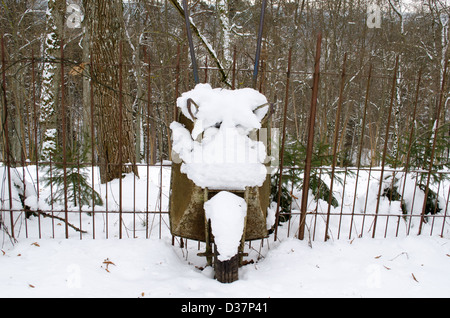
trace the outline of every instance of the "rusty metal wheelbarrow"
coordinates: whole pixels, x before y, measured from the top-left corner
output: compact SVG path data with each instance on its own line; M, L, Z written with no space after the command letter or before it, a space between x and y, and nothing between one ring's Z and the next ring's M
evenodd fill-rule
M197 186L182 170L183 161L177 158L178 153L173 153L171 185L169 208L170 228L173 236L194 240L206 243L206 251L198 254L207 258L208 265L214 266L216 279L224 283L230 283L238 279L238 269L243 263L243 257L248 256L244 251L245 242L266 238L268 234L267 221L267 213L270 203L270 188L271 184L270 173L266 173L266 179L261 186L245 187L245 189L224 189ZM247 212L244 223L244 228L238 250L232 258L224 261L220 260L214 233L212 229L211 222L205 215L205 204L223 190L245 199L247 207ZM270 120L273 109L273 105L262 120L260 130L255 132L252 138L266 139L268 144L265 148L270 150L270 138L259 136L270 131ZM177 122L192 133L195 123L181 112ZM189 117L193 118L192 105L198 107L192 100L188 100ZM270 161L265 164L269 170Z

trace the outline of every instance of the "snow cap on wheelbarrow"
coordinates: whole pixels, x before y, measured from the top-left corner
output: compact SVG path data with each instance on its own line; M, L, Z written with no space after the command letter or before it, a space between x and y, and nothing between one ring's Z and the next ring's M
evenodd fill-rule
M218 88L213 89L209 84L198 84L194 89L183 94L177 101L177 105L185 116L194 122L194 128L192 132L192 137L194 140L207 128L220 125L223 129L240 127L247 131L261 128L261 121L265 116L270 108L266 97L254 89L247 88L236 90L230 90Z

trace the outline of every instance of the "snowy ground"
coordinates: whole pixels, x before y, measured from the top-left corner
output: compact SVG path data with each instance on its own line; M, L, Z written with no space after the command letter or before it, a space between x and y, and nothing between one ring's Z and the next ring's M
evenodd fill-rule
M41 239L38 234L38 219L20 220L20 229L15 229L19 241L13 245L3 234L0 240L0 297L83 297L214 298L240 298L363 297L450 297L450 226L447 221L443 237L439 236L442 226L442 219L435 219L433 236L429 236L432 222L425 224L422 236L417 236L417 223L412 223L410 236L405 235L406 223L403 218L395 217L389 223L387 234L384 239L385 221L381 218L376 240L371 238L371 218L366 218L364 231L361 231L361 216L355 218L352 238L348 239L349 216L331 218L331 239L323 243L323 217L307 220L307 231L315 230L315 241L299 241L293 237L298 226L297 218L292 220L289 236L287 225L280 227L276 243L271 235L261 247L260 242L253 242L251 248L246 248L254 262L240 269L240 281L225 286L214 280L212 268L205 267L206 260L196 255L199 251L196 242L190 241L182 250L177 243L172 247L167 215L162 218L162 226L159 228L159 215L149 218L150 238L145 240L145 215L124 215L124 240L118 240L117 214L110 214L107 223L104 214L96 214L96 240L92 239L92 217L84 213L80 224L78 214L70 215L70 221L88 231L80 241L78 233L70 229L70 239L64 239L64 226L59 222L41 218ZM158 210L161 197L164 209L167 204L167 193L171 169L153 167L147 180L146 168L142 167L139 179L129 176L124 179L124 209L132 209L134 205L137 211L144 211L146 186L150 184L152 209ZM352 180L348 178L345 196L338 186L336 190L339 202L344 197L344 213L353 199ZM117 209L118 195L116 181L109 184L108 209ZM164 183L163 196L159 195L157 186L161 171ZM448 182L441 189L443 198L447 200ZM341 237L337 239L337 224L341 224ZM400 229L396 238L397 219L401 221ZM357 205L363 195L358 187ZM106 188L97 188L104 198ZM41 196L45 196L47 189L41 189ZM29 167L30 175L34 175L33 167ZM363 238L353 238L364 232ZM133 195L132 187L136 187L136 196ZM137 239L131 238L134 229ZM391 208L393 215L399 211ZM107 228L109 239L105 239Z
M211 267L200 271L194 263L201 265L204 261L193 256L195 251L187 259L180 249L172 246L169 239L83 240L22 240L12 248L4 248L0 257L0 297L99 297L103 298L118 297L135 298L142 297L161 298L270 298L333 297L450 297L450 239L411 236L407 238L389 239L357 239L351 242L344 240L325 243L316 243L310 248L306 242L293 239L286 239L279 243L273 243L263 259L240 269L240 280L232 284L224 285L214 280Z

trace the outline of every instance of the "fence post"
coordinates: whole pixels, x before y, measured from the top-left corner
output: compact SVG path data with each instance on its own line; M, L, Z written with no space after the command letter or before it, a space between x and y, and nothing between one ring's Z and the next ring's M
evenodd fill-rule
M309 124L308 140L304 176L301 209L301 215L299 229L299 239L302 240L304 239L307 209L308 199L308 193L310 178L312 155L314 139L314 132L316 113L318 93L319 88L320 72L321 47L322 37L322 33L319 33L317 39L316 53L315 62L315 69L313 83L313 87L311 105Z
M338 106L336 114L335 127L334 135L333 154L332 171L330 185L330 194L328 200L328 206L326 223L325 236L324 240L327 241L328 239L328 233L330 217L331 205L333 194L333 187L335 172L337 157L337 145L340 126L340 120L341 112L343 101L343 93L345 86L346 67L347 57L347 53L345 53L344 58L342 70L339 98Z
M118 73L119 79L119 142L119 154L118 152L119 160L119 170L123 172L123 41L119 39L119 75ZM122 239L123 232L122 228L123 214L122 215L123 198L122 193L123 189L123 185L122 176L119 179L119 239Z
M146 126L147 138L146 153L147 161L146 159L147 168L146 200L146 238L149 239L149 229L148 225L149 219L149 195L150 183L149 179L150 171L150 165L153 163L150 157L150 148L152 144L152 139L150 135L150 124L151 102L151 59L150 52L145 49L146 56L148 65L147 72L147 117L146 121L147 127ZM180 70L180 47L178 44L177 50L176 87L176 98L178 97L178 93ZM177 108L175 105L175 118L177 118Z
M40 189L39 166L38 142L38 114L36 98L36 89L35 68L36 60L35 58L34 49L32 49L31 68L32 91L33 109L33 113L34 119L33 117L34 133L34 156L36 168L36 189L37 199L39 203L40 197ZM41 213L37 214L38 221L39 235L39 239L41 239ZM54 227L53 230L53 238L54 236ZM50 174L52 170L50 166ZM50 192L53 193L53 191ZM31 139L30 142L31 144Z
M365 99L363 119L362 121L361 130L360 143L358 153L357 166L357 170L355 183L355 187L353 201L351 217L349 235L349 239L351 239L351 236L355 211L357 191L359 178L361 167L361 159L365 132L365 128L367 115L367 111L369 100L371 82L372 76L372 71L373 67L371 63L369 70L368 78L367 82Z
M5 45L4 41L5 35L3 35L1 39L2 66L2 79L3 101L3 110L4 110L2 122L4 136L5 146L6 166L7 170L8 188L10 214L11 230L10 234L13 239L15 239L14 226L14 216L12 202L12 191L11 170L10 149L9 145L8 112L7 104L6 81L6 66L5 49Z
M174 109L174 121L178 121L178 108L176 103L179 96L180 96L179 92L180 74L180 59L181 49L179 43L177 46L177 50L176 71L176 76L175 93L174 100L175 98ZM151 62L150 56L150 52L148 52L148 63L149 63L148 70L148 76L150 76L151 70L150 62ZM149 78L148 86L150 86L150 80ZM150 102L149 100L148 105ZM148 50L144 51L147 52L147 51ZM150 92L150 87L149 90ZM150 113L149 111L148 114Z
M32 80L32 91L33 109L33 113L34 117L33 121L34 127L34 151L36 170L36 190L38 202L40 198L40 194L39 171L38 148L38 123L36 95L36 91L35 68L35 60L34 49L32 49L32 58L31 60L32 72L31 76ZM38 217L40 220L40 213Z
M232 73L232 90L235 90L236 88L236 55L237 55L236 46L234 46L233 52L233 56Z
M291 69L292 49L291 47L289 51L288 64L287 76L286 85L286 90L283 120L283 132L281 149L280 172L279 176L277 206L274 238L275 242L277 240L278 226L280 210L282 181L284 165L284 152L286 139L287 119L287 110L289 102L288 97L289 99L289 91L290 83Z
M91 142L91 148L92 182L92 219L93 239L96 240L95 227L95 189L94 191L95 183L94 175L95 165L95 139L94 118L95 114L94 113L94 92L93 79L94 81L93 74L93 64L92 53L90 56L89 72L90 80L89 84L90 86L89 90L90 92L90 112L91 116L90 120Z
M388 115L388 120L386 126L385 138L384 143L383 153L382 157L381 170L377 200L373 229L372 238L375 238L376 229L379 210L379 206L382 187L383 184L384 170L387 152L387 147L389 136L390 125L391 123L392 111L394 100L396 88L397 77L399 62L399 55L397 55L396 60L394 71L392 87L391 94L391 98L389 110Z
M410 159L411 155L411 151L413 143L413 136L415 128L416 115L419 97L421 83L422 77L422 70L421 68L418 75L418 79L416 89L415 99L413 113L411 119L411 127L409 136L407 156L406 155L405 172L405 176L403 181L402 192L400 201L403 202L404 194L405 193L406 181L409 170ZM398 230L401 218L399 217L398 219L396 237L398 236ZM411 218L412 216L412 207L411 209ZM408 228L408 232L409 234L409 230Z
M69 222L68 217L68 204L67 181L67 159L66 136L66 118L65 97L65 93L64 72L65 74L64 65L64 42L61 38L61 45L60 49L61 55L61 105L62 127L63 163L64 183L64 202L65 224L65 235L67 240L69 237L69 230L68 226Z
M433 127L434 130L433 135L434 133L432 151L430 158L430 162L425 193L419 229L418 234L419 235L421 234L422 228L424 221L428 192L429 194L429 189L430 179L433 167L434 161L435 152L437 137L437 133L439 126L439 121L442 108L443 104L443 99L446 82L448 62L448 59L446 59L445 63L441 89L438 102L438 105L435 123ZM438 200L438 197L435 199Z
M447 215L449 203L450 195L450 186L447 194L447 198L445 206L446 206L443 218L442 227L440 236L443 237L445 224L446 224L445 220L447 219Z

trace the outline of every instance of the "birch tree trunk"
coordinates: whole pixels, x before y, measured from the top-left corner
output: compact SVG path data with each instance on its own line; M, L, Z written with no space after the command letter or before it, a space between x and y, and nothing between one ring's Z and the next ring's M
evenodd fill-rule
M133 132L133 127L131 105L126 93L128 93L125 66L121 75L120 46L124 39L124 32L123 9L121 0L83 0L87 29L89 33L92 63L91 67L93 80L94 110L101 181L103 183L119 178L125 173L133 172L138 175L134 148L135 138ZM123 82L122 93L120 91L120 74Z
M222 26L223 34L223 43L224 57L226 64L225 68L228 69L231 65L233 61L232 54L232 28L229 16L229 4L227 0L217 0L217 9L220 22Z
M60 67L59 61L60 57L61 39L63 35L64 27L64 17L66 5L65 0L49 0L46 15L46 30L43 53L44 59L41 91L40 98L40 121L43 132L43 143L41 155L44 160L50 160L50 157L55 155L57 148L57 129L58 123L57 116L59 112L59 96L61 80Z

